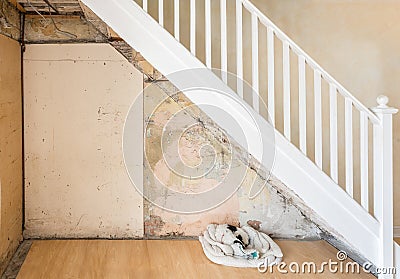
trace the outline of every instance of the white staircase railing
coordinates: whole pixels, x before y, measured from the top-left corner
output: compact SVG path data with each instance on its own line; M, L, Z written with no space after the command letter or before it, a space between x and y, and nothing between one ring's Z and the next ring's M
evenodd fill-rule
M359 101L298 46L263 14L248 0L227 1L223 0L173 0L173 17L165 17L164 12L166 8L163 0L153 1L142 0L140 4L160 25L171 33L176 39L209 68L221 68L221 80L228 84L226 72L234 67L237 78L235 92L244 99L243 80L251 76L250 82L257 95L253 95L250 105L256 112L260 112L260 100L267 100L269 117L274 124L278 124L277 118L283 119L282 134L306 156L337 185L343 187L349 196L360 204L365 210L365 214L371 214L379 224L378 244L374 263L379 267L394 267L393 224L392 116L398 110L387 106L388 100L384 95L377 98L378 106L370 110ZM236 59L234 66L230 65L228 55L232 55L232 49L228 49L228 41L232 34L229 30L234 30L235 36L234 55ZM313 138L309 136L307 114L313 107ZM260 34L266 34L266 53L260 53ZM292 91L292 81L297 79L298 99L293 103ZM196 36L199 29L199 19L204 20L204 38ZM246 51L242 44L251 33L251 51ZM307 69L311 70L313 89L308 89ZM267 55L266 74L261 69L261 57ZM341 160L339 146L344 143L344 160ZM251 57L251 67L246 67L244 57ZM276 84L278 73L282 78L282 89ZM266 90L261 90L263 77L267 78ZM278 43L283 47L281 57L275 47ZM121 24L121 35L127 33L128 29ZM161 58L154 56L154 61L165 65ZM91 0L83 0L93 7L97 4ZM323 98L328 100L328 109L324 109ZM281 73L277 72L278 59L282 68ZM293 68L297 68L297 77L291 75ZM293 113L298 113L298 124L294 120ZM344 133L339 133L340 123L344 126ZM327 118L329 125L325 130L323 123ZM359 171L354 168L356 160L359 164ZM392 278L392 275L379 275L383 278ZM144 48L144 44L138 41L134 43ZM344 124L340 122L340 115L344 115ZM214 12L216 3L220 13ZM313 104L311 108L308 99L313 99ZM357 148L358 158L353 157ZM234 28L227 22L235 22ZM282 102L282 107L279 107L278 99ZM245 32L250 25L251 32ZM343 107L339 107L339 101L343 103ZM187 10L181 10L184 4ZM106 14L106 5L102 10ZM298 64L293 67L293 60ZM328 140L323 140L328 133ZM373 207L370 201L373 196ZM232 15L234 20L228 21ZM219 66L214 62L219 60ZM173 45L168 41L169 47Z
M353 130L354 121L353 116L353 108L359 115L359 137L361 205L368 211L370 210L369 171L369 145L370 141L369 126L373 126L373 183L374 207L373 214L381 225L381 252L382 266L393 267L393 222L392 123L392 114L396 113L397 109L387 107L387 98L382 96L377 99L379 105L372 112L359 101L295 43L255 6L248 0L236 0L235 14L236 30L236 70L237 80L236 91L243 99L243 79L244 75L243 58L243 8L251 14L251 84L254 90L259 95L254 95L251 106L259 113L260 84L259 57L259 41L260 25L267 33L268 88L267 93L268 110L271 121L275 124L276 105L275 100L276 91L275 86L275 39L282 41L283 99L283 134L290 142L292 126L291 115L291 88L290 51L297 56L298 66L299 148L307 156L307 137L306 64L312 69L314 89L314 163L323 171L323 157L322 94L321 85L322 81L326 81L329 87L329 146L330 168L327 174L339 185L339 168L341 163L338 158L338 97L344 98L345 130L344 136L345 148L345 190L352 198L354 194L354 164L353 152L355 148ZM214 0L220 3L220 20L219 41L212 32L212 19L211 0L204 0L204 6L205 36L204 40L205 50L205 63L208 68L212 68L212 49L215 44L219 44L220 52L220 65L223 81L227 83L226 73L228 68L227 0ZM190 18L189 22L190 42L190 52L196 56L196 17L200 16L196 10L196 0L190 0ZM174 28L172 33L176 39L180 41L180 0L174 0L173 15ZM163 0L158 0L158 21L160 25L164 25L164 17ZM148 0L143 0L143 9L148 12Z

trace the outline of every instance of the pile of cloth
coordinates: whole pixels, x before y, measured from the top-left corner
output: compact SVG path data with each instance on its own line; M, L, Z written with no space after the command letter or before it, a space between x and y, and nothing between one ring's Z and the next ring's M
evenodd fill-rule
M217 264L236 267L251 267L255 268L266 265L269 266L281 263L283 255L281 249L267 234L260 232L249 226L238 227L226 224L219 225L215 224L211 224L207 226L207 230L199 237L203 250L209 260Z

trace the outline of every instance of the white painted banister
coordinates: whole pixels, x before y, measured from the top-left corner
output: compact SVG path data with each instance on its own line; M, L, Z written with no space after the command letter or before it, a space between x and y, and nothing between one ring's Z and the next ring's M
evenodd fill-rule
M148 0L143 0L143 8L147 13L148 11Z
M290 111L291 107L290 105L291 101L290 82L290 48L288 43L287 42L283 42L283 86L284 114L284 134L286 138L290 141L291 139L291 115Z
M392 130L392 117L399 110L387 106L389 99L385 96L380 96L377 98L378 106L372 109L380 119L381 124L375 124L373 129L374 175L374 214L380 224L379 237L379 267L393 267L394 262L393 239L393 153ZM393 278L393 275L380 275L379 278Z
M180 0L174 0L174 34L175 38L179 41L180 39Z
M158 3L158 20L160 25L163 26L164 26L164 0L159 0Z
M206 66L209 68L211 68L212 59L211 55L212 51L211 46L211 0L205 0L205 16L206 28L205 26L206 32L205 31L206 41Z
M275 122L275 73L274 58L275 54L274 47L274 31L271 27L267 27L267 52L268 74L268 107L269 115L271 119L271 122L274 126Z
M300 150L307 156L307 145L306 141L307 137L307 123L306 125L307 120L306 118L307 112L306 89L306 81L305 62L305 57L300 55L298 58L299 84L299 140Z
M368 129L368 119L364 111L361 111L360 114L360 173L361 195L361 205L369 212L369 189L368 176L369 172L368 155L368 141L369 143L368 136L369 138Z
M227 45L227 19L226 8L227 10L226 4L226 0L221 0L220 10L221 26L221 69L222 79L226 84L227 82L227 75L228 67L227 62L228 64L227 58L228 60Z
M212 63L212 54L211 35L211 0L205 0L205 35L206 55L206 66L211 69Z
M330 175L333 180L338 184L338 139L337 116L337 94L336 87L331 83L329 88L330 96Z
M346 181L346 191L352 198L354 193L353 186L353 130L352 101L346 97L345 102L345 167L346 171L345 175Z
M314 72L314 109L315 125L314 129L315 137L315 162L318 167L322 169L322 109L321 82L321 74L319 70L315 69Z
M323 78L328 82L335 84L340 94L350 99L354 105L358 110L366 112L370 120L374 123L379 123L379 120L375 114L373 113L357 99L328 73L291 39L282 31L267 17L253 4L248 0L241 0L245 8L251 13L255 13L258 17L260 21L266 26L272 29L276 36L282 41L288 42L292 50L299 56L303 56L305 59L308 65L314 69L319 69Z
M258 51L258 19L256 15L252 13L252 85L254 93L253 96L253 105L252 107L256 110L254 111L259 112L259 67L258 60L259 62Z
M196 0L190 0L190 50L193 55L196 55Z
M240 97L243 98L243 54L242 25L243 20L242 9L242 1L240 0L236 0L236 55L237 73L236 71L237 79L237 92Z

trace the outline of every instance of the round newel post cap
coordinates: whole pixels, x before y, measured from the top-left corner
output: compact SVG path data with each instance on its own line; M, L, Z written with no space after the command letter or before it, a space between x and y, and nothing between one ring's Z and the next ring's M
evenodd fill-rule
M372 111L378 114L396 114L398 111L398 109L391 107L388 106L389 99L388 97L384 95L381 95L376 98L378 105L378 106L371 108Z
M376 99L379 108L385 108L389 107L387 105L389 101L389 98L387 96L383 95L379 95Z

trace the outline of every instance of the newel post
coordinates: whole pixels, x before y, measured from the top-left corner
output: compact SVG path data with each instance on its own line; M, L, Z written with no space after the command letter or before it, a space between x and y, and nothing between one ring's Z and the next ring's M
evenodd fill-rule
M394 267L393 256L394 258L393 247L393 163L392 116L399 110L387 106L389 100L388 97L382 95L377 98L378 106L371 109L381 120L380 124L374 124L373 131L373 151L374 173L374 214L380 224L379 251L379 264L378 268L390 267ZM379 275L379 278L393 278L393 275Z

